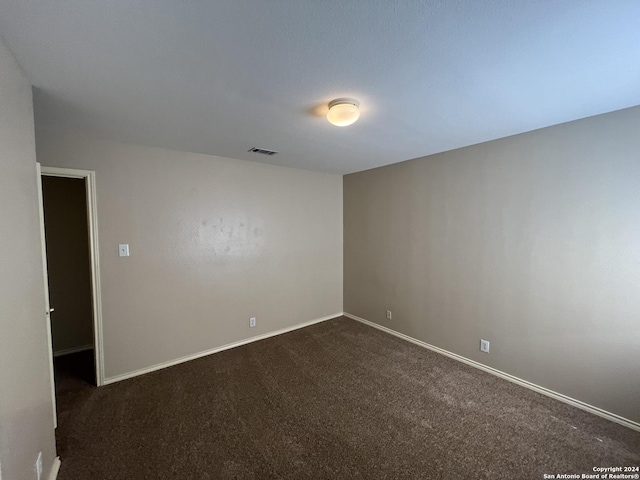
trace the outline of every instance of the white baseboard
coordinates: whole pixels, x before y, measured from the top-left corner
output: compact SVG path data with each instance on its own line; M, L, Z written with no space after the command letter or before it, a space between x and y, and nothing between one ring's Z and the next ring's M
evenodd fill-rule
M286 333L335 318L343 315L342 311L337 313L274 331L249 338L197 353L166 362L112 377L106 378L102 384L107 385L138 376L199 358L237 347L268 338Z
M380 330L435 352L446 356L511 382L573 406L624 426L640 432L640 423L628 419L578 400L535 384L462 356L432 345L396 331L351 314L344 312L344 316Z
M51 468L50 473L48 477L48 480L56 480L61 464L61 462L60 457L56 457Z
M91 344L88 345L86 345L78 347L74 347L61 350L54 352L53 356L56 357L80 352L92 349L95 347Z

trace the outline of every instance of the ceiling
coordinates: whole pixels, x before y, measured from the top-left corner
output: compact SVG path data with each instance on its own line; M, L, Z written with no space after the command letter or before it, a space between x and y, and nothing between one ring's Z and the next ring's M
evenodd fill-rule
M341 174L363 170L640 104L640 3L636 0L242 0L75 0L0 0L0 33L33 84L37 126L74 129L93 137ZM325 120L327 101L346 96L360 100L362 118L351 127L334 127ZM251 146L277 150L280 154L270 157L247 152Z

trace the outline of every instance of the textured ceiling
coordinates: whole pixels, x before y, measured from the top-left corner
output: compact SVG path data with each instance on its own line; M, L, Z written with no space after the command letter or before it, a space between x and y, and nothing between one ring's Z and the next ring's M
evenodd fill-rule
M95 137L337 173L348 173L502 137L550 125L640 104L640 3L636 0L439 0L402 1L256 0L124 0L30 1L0 0L0 33L35 87L36 122L41 125L76 129ZM331 98L351 96L361 101L361 119L349 128L333 127L323 116L323 107ZM278 150L281 154L269 157L246 152L252 146Z

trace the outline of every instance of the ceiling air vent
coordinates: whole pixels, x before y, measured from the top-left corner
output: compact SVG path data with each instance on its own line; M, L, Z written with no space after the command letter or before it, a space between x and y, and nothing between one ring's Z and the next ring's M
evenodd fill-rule
M247 151L266 155L272 156L278 153L277 151L276 151L265 149L254 147L253 147Z

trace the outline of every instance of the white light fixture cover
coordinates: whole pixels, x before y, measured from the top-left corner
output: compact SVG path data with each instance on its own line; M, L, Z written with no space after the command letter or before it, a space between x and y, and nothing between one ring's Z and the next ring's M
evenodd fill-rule
M329 111L327 115L327 118L329 122L336 126L347 126L352 124L357 121L360 115L359 108L359 102L353 99L345 98L341 98L331 101L329 104Z

